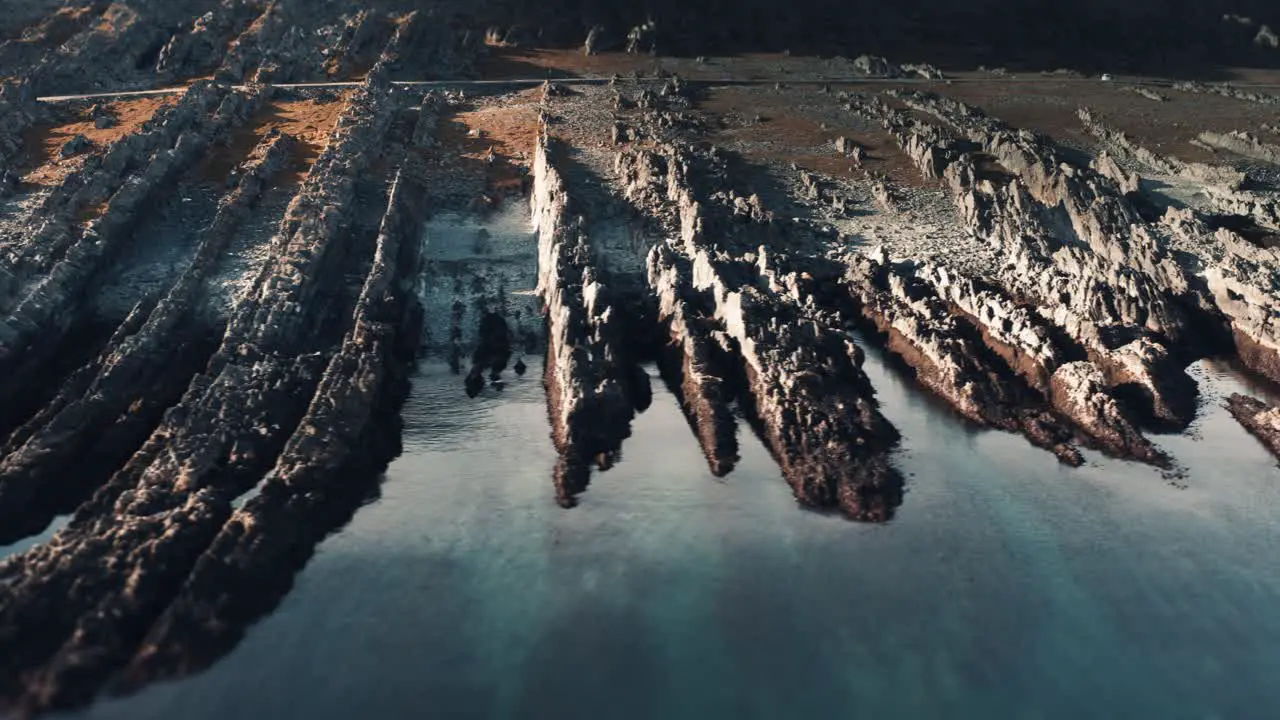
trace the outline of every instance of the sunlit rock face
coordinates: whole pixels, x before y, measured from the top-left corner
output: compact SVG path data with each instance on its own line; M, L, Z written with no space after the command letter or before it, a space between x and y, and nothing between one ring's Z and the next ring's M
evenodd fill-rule
M449 632L476 631L449 604L498 613L465 647L529 648L541 632L553 661L574 635L564 598L662 591L628 627L717 607L687 632L707 654L741 598L754 629L774 627L758 608L791 618L811 650L850 627L880 643L897 608L927 620L919 590L986 566L948 562L969 547L994 548L992 593L1027 592L1027 568L1043 573L1075 621L1036 649L1079 658L1069 639L1099 645L1106 622L1084 616L1133 606L1096 598L1112 580L1152 579L1170 546L1215 567L1247 567L1270 583L1250 544L1271 517L1268 452L1280 454L1275 388L1280 376L1280 159L1272 7L1242 3L1230 13L1192 3L942 5L723 3L324 2L245 0L18 1L0 19L0 663L0 714L104 707L101 697L233 663L255 624L281 622L296 580L333 567L317 547L369 531L370 512L398 539L413 518L433 576L404 635L447 617ZM1079 575L1088 602L1076 603L1065 567L1086 557L1092 534L1132 538L1146 569L1118 560ZM956 629L1006 619L954 586ZM404 480L432 484L428 503L364 506ZM1160 586L1159 598L1185 598L1196 617L1245 603ZM1202 544L1187 548L1178 523L1141 514L1198 513ZM305 618L344 593L299 581ZM511 659L549 689L561 664ZM633 711L667 717L674 684ZM399 567L369 581L370 594L413 573ZM784 582L738 571L756 555ZM899 586L896 602L852 597L851 586L871 594ZM1248 716L1235 706L1195 706L1203 715ZM508 673L491 702L516 704ZM927 651L942 667L987 667ZM629 635L610 658L644 645ZM1209 673L1188 687L1227 685Z

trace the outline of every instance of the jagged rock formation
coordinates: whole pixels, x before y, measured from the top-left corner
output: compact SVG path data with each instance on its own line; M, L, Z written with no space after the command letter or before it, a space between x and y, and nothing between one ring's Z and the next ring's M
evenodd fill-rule
M1212 147L1227 150L1242 156L1256 159L1273 164L1280 165L1280 146L1265 143L1250 133L1239 131L1227 133L1202 132L1198 137L1200 141Z
M373 9L343 7L341 3L286 0L130 0L120 3L97 0L53 14L43 23L30 29L22 41L0 42L0 58L6 66L31 66L27 78L41 94L143 86L157 80L170 83L210 76L222 83L347 79L362 76L387 52L398 61L386 65L389 70L430 68L434 77L466 76L479 46L474 37L452 32L442 7L417 8L414 3L387 3L388 7Z
M937 293L923 277L947 271L926 266L921 268L894 267L882 247L877 253L854 260L848 275L850 290L863 316L888 338L887 347L915 370L917 380L971 421L981 425L1024 433L1032 443L1051 450L1066 464L1079 466L1084 460L1070 442L1074 432L1055 416L1040 393L1044 388L1042 375L1029 384L991 347L1008 347L993 338L984 338L971 318Z
M666 326L670 341L659 361L670 384L676 388L686 417L693 428L714 475L725 476L732 470L737 460L736 422L730 406L733 400L736 379L732 367L733 343L712 318L714 313L702 297L691 289L691 266L669 247L657 244L648 256L648 279L659 304L658 317Z
M592 464L606 471L616 460L637 408L637 396L644 393L633 386L647 382L636 367L628 363L623 341L622 309L616 307L606 280L595 266L594 252L554 158L555 145L546 135L544 118L533 165L532 213L539 238L539 292L546 306L548 319L548 346L544 380L554 440L561 456L555 472L558 502L571 507L577 495L587 488Z
M0 646L4 646L3 696L20 696L25 707L37 709L82 703L135 648L148 627L231 514L231 501L258 482L299 422L332 356L328 343L346 301L340 289L344 265L359 261L363 250L350 244L354 186L390 125L392 105L387 98L384 82L371 82L353 100L284 220L252 290L242 299L204 373L192 379L184 395L133 457L77 511L75 520L50 543L0 566L10 598L0 610ZM346 376L332 379L321 389L346 392ZM50 621L35 624L21 620L40 607ZM372 403L372 387L365 387L353 398ZM70 595L56 591L73 581L80 590ZM346 434L364 430L335 418Z
M1099 174L1113 181L1126 196L1130 194L1139 192L1141 188L1141 175L1123 166L1112 156L1104 150L1090 164L1091 168Z
M926 176L943 178L975 235L1000 247L1008 260L995 279L1018 297L1034 299L1039 316L1032 324L1046 326L1042 334L1016 338L1002 354L1007 358L1041 358L1041 369L1027 374L1035 386L1094 440L1110 452L1163 463L1149 443L1115 442L1136 435L1130 413L1097 411L1114 403L1114 398L1085 399L1103 390L1096 378L1100 372L1112 389L1133 386L1145 397L1145 415L1172 426L1185 426L1194 411L1194 384L1171 362L1162 342L1185 336L1187 323L1181 305L1172 304L1167 295L1187 293L1185 279L1139 225L1136 213L1107 191L1106 179L1057 160L1052 149L1026 134L1013 133L968 108L923 96L910 98L916 107L933 112L968 134L969 138L1016 177L1005 184L981 176L971 152L950 133L880 105L866 110L879 117ZM1070 372L1052 382L1053 377L1063 366L1087 358L1099 372ZM976 304L953 294L953 302L981 323ZM1066 214L1065 235L1049 230L1053 211ZM937 277L939 290L963 289L945 273ZM1061 349L1049 349L1042 337L1071 338Z
M895 64L882 57L866 55L861 55L853 61L853 67L855 71L861 74L873 77L891 78L902 77L919 77L924 79L937 80L945 79L943 72L934 66L927 64Z
M1074 467L1086 447L1167 469L1177 464L1144 434L1183 431L1198 413L1197 388L1184 369L1206 355L1236 355L1249 370L1280 381L1280 153L1270 138L1272 95L1227 85L1177 84L1169 90L1092 88L1063 145L952 98L1003 101L968 76L927 85L942 94L908 93L943 72L867 54L853 60L782 53L729 58L662 57L705 7L651 21L615 9L570 32L578 17L518 26L488 4L305 2L301 0L87 0L71 5L31 0L0 20L0 64L18 77L0 79L0 544L25 539L69 513L73 517L51 540L0 561L0 711L37 712L86 704L97 692L202 670L232 649L252 623L274 608L319 543L377 491L381 466L399 450L398 405L415 355L447 352L459 375L456 391L496 401L504 371L543 349L556 502L576 506L593 473L621 462L634 419L653 399L644 363L652 360L673 392L714 477L732 476L746 431L760 437L800 505L875 523L893 518L906 489L893 457L899 436L865 369L864 347L885 347L923 389L972 425L1015 433ZM1181 111L1179 92L1253 113L1233 132L1179 115L1205 164L1144 148L1125 114ZM468 224L526 190L536 232L425 238L462 215ZM1229 406L1244 426L1276 450L1276 410L1239 396ZM1086 75L1063 70L1016 81L1062 89L1052 106L1075 108ZM168 97L36 98L40 95L163 87ZM439 89L388 81L473 77L498 82ZM853 74L896 80L853 88L827 86ZM740 72L758 80L722 86L707 79ZM332 87L281 87L281 83L345 81ZM535 47L564 32L564 48Z
M152 627L125 674L125 682L134 684L202 669L231 649L251 622L273 607L289 589L293 572L297 572L326 534L343 523L375 487L377 467L399 451L395 433L397 396L403 394L405 360L411 360L415 343L410 294L416 266L416 233L423 210L415 204L421 190L413 186L412 173L396 177L372 261L340 350L330 359L306 414L261 485L261 492L232 515L193 568L178 595Z
M1260 104L1275 104L1280 103L1280 96L1257 92L1243 89L1227 84L1214 83L1210 84L1195 82L1176 82L1172 87L1177 90L1190 93L1209 93Z
M26 382L39 382L43 365L75 325L89 288L129 241L140 217L174 186L175 179L201 159L211 140L243 123L263 99L261 92L240 93L206 83L194 86L170 112L162 112L137 133L116 144L69 178L42 203L44 222L37 232L5 250L9 292L0 296L0 370ZM24 387L17 381L0 390L8 408L21 410L14 398ZM87 207L102 202L100 214L86 225L76 221Z
M208 72L216 67L222 55L229 50L233 52L239 48L238 39L228 42L229 38L235 38L257 19L261 17L262 7L260 0L226 0L215 10L196 18L188 31L173 35L159 52L155 67L158 74L165 78L175 78Z
M1232 416L1280 459L1280 410L1255 398L1240 394L1233 394L1227 401L1227 407Z
M1163 174L1182 177L1193 181L1222 186L1232 190L1238 189L1244 184L1245 174L1233 169L1199 163L1188 163L1155 153L1133 141L1128 135L1109 126L1099 118L1088 107L1080 107L1078 115L1086 130L1114 150L1137 163L1151 168Z
M69 512L101 479L101 469L118 467L141 443L152 428L155 415L177 401L192 373L174 372L175 367L190 367L207 341L195 329L200 323L197 313L204 300L207 281L233 237L261 195L267 182L283 167L295 141L285 134L269 135L244 165L237 186L223 198L214 221L204 231L194 258L163 299L148 312L141 305L109 341L104 357L82 368L37 415L13 433L0 451L0 542L12 541L44 526L57 512Z
M887 519L901 500L902 479L888 462L887 454L899 438L895 429L879 412L870 384L861 370L862 351L804 298L813 294L812 277L793 268L790 259L769 249L786 246L784 229L774 224L758 197L746 198L720 190L712 183L723 182L727 174L715 152L703 153L673 142L658 154L629 147L618 154L619 173L633 202L660 217L677 233L667 247L653 250L650 277L661 286L684 281L683 293L701 298L714 332L722 333L741 362L742 398L799 502L812 507L837 507L848 517L871 520ZM699 436L714 466L721 451L715 440L721 433L714 404L718 390L708 400L694 395ZM665 126L679 126L669 111L654 107L647 110L641 135L656 136ZM663 270L679 263L690 267L687 279Z
M1202 242L1209 238L1210 251L1218 255L1218 262L1204 271L1207 284L1217 306L1228 319L1239 356L1246 366L1274 380L1280 380L1280 338L1277 334L1276 318L1280 316L1276 295L1280 288L1274 251L1257 248L1230 230L1221 228L1211 233L1202 221L1170 211L1166 217L1169 225L1175 233L1191 236Z

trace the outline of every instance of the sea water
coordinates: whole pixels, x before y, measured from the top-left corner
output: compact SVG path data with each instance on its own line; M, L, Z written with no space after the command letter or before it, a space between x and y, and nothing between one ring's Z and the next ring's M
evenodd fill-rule
M1203 409L1190 433L1155 438L1187 471L1182 479L1089 453L1086 467L1071 470L1015 435L974 429L911 386L871 351L866 365L887 414L906 438L895 461L907 477L908 494L893 522L864 526L798 508L765 448L741 424L742 462L723 481L712 477L673 397L656 378L653 407L636 419L620 465L596 476L578 508L556 506L551 479L554 460L539 365L472 400L442 362L421 365L405 410L404 454L389 467L380 500L362 509L348 527L326 540L278 610L253 628L234 652L201 676L149 687L133 697L105 700L77 717L94 718L619 718L1268 718L1280 707L1280 475L1275 462L1221 407L1222 397L1242 387L1234 372L1208 362L1192 367L1204 394Z

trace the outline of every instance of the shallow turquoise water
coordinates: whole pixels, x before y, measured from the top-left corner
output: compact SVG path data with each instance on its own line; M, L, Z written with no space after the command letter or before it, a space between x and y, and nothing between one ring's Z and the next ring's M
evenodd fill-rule
M1220 410L1218 396L1237 387L1229 374L1199 366L1207 407L1191 434L1159 439L1190 472L1184 490L1146 468L1099 459L1072 471L1013 435L972 431L871 359L868 367L886 410L906 438L898 464L908 473L909 493L895 522L870 527L799 510L762 446L744 429L741 467L723 482L713 479L669 393L658 391L652 409L637 420L620 466L595 478L579 509L564 511L554 504L550 473L554 463L538 370L472 402L442 365L424 365L406 411L405 454L391 468L380 499L324 544L277 612L252 629L239 649L205 674L102 703L80 716L91 718L359 717L364 718L1266 718L1280 705L1280 567L1280 473L1272 459Z

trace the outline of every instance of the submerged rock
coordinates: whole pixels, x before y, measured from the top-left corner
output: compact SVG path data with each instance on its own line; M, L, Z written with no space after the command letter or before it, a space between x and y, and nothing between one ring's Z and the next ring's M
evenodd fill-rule
M472 358L472 366L465 380L468 395L475 398L485 385L484 377L487 371L489 380L496 383L506 368L511 355L511 340L510 331L506 322L501 315L487 311L481 318L477 340L477 345Z

